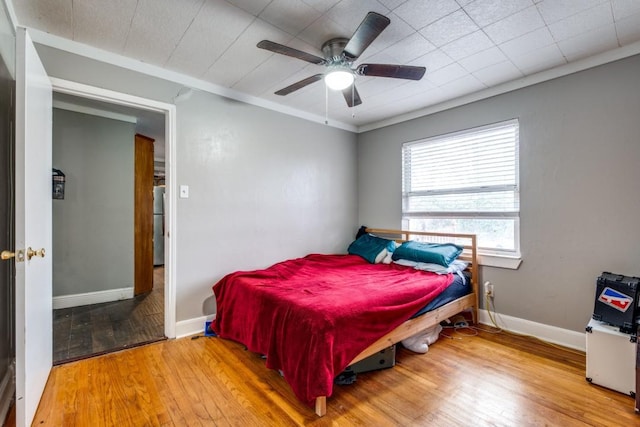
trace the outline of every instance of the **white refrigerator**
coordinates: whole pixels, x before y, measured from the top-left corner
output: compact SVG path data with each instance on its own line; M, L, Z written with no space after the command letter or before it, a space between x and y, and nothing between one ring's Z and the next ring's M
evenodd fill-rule
M153 211L154 222L153 237L153 252L154 266L164 265L164 202L165 186L155 186L153 192L154 196Z

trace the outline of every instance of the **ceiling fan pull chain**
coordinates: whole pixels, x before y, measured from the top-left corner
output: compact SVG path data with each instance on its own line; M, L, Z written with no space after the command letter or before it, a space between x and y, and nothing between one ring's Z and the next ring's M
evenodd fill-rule
M325 83L325 125L328 125L328 87Z
M352 102L352 106L355 107L355 84L354 82L351 86ZM355 110L356 109L352 108L352 118L355 118Z

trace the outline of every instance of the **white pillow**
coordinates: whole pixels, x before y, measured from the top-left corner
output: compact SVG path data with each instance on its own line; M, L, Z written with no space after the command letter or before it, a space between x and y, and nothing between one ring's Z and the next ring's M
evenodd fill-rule
M378 263L389 264L393 261L392 260L393 251L390 251L385 248L377 255L374 263ZM394 251L397 246L398 246L397 242L393 242L394 244Z
M374 264L377 264L383 262L384 259L388 256L390 256L388 250L386 249L382 249L377 255L374 261Z
M456 259L448 266L450 267L445 267L439 264L417 262L404 259L399 259L394 262L400 265L408 266L420 270L433 272L437 274L457 273L467 269L468 263L464 261Z
M434 343L439 337L439 335L443 328L440 324L437 324L432 327L425 330L417 334L402 341L403 346L408 349L414 352L419 353L426 353L428 350L428 346Z

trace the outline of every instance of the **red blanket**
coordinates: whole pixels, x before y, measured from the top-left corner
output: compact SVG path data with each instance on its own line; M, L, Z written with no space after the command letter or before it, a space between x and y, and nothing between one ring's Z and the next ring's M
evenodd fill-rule
M266 355L266 367L281 370L297 397L311 406L316 397L332 395L334 377L341 373L361 351L408 319L448 286L454 280L452 275L437 275L398 265L371 264L356 255L309 255L303 258L282 262L260 271L238 272L227 275L213 287L217 302L217 314L212 326L218 336L243 343L251 351Z

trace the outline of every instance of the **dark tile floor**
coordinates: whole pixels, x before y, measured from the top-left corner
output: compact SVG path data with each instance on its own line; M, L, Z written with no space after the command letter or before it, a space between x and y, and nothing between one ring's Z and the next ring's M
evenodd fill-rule
M164 339L164 267L155 267L154 272L154 288L150 293L137 296L131 299L113 302L59 309L53 311L53 362L57 364L79 359L93 355L114 351L146 343Z

